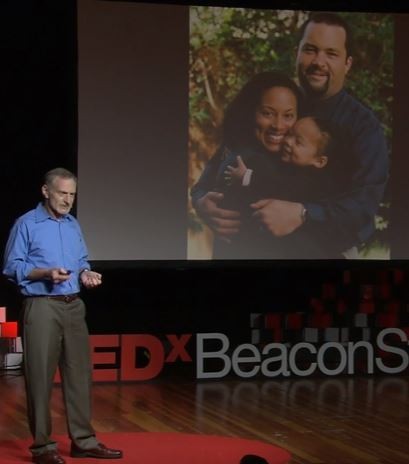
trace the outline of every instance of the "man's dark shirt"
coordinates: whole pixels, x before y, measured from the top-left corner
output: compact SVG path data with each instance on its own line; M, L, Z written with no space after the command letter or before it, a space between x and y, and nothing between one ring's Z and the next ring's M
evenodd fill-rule
M324 202L306 203L310 221L319 224L327 224L329 233L335 233L338 245L342 251L366 241L374 231L374 217L382 200L388 176L389 164L388 150L385 137L380 123L371 110L366 107L344 90L326 100L306 99L304 107L301 111L302 115L311 115L324 120L330 125L334 143L333 162L328 166L339 188L338 194Z

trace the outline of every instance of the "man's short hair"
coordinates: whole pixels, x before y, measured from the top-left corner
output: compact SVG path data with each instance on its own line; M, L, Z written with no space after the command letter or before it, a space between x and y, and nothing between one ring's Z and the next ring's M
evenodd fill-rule
M342 27L345 31L346 35L345 47L346 49L347 57L353 56L353 38L351 29L349 25L345 19L337 13L331 12L312 12L308 19L303 23L299 31L299 43L303 38L308 24L312 22L320 24L324 24Z
M59 177L65 179L73 179L76 183L77 181L77 177L70 171L66 169L61 167L58 167L48 171L44 176L44 184L48 186L52 185L55 179L55 178Z

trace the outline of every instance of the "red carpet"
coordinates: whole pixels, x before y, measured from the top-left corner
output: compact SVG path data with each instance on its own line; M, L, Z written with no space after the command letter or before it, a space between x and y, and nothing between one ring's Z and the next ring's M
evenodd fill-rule
M69 458L69 437L61 436L54 437L59 444L59 450L67 463L88 464L104 463L133 464L238 464L243 456L249 454L257 455L263 458L270 464L287 464L291 457L288 452L278 447L258 441L218 436L214 436L172 433L98 433L98 439L109 447L122 449L124 453L124 458L120 460L79 459ZM31 440L0 441L0 464L10 464L31 462L31 457L28 450Z

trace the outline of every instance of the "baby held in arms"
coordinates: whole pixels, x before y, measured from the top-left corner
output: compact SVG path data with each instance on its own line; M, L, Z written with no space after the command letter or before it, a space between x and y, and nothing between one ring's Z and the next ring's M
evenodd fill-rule
M280 157L280 161L292 165L292 177L284 176L286 180L285 190L287 191L286 197L290 195L289 191L301 193L310 196L311 185L305 185L304 175L302 176L304 185L288 185L288 180L292 178L297 183L302 180L295 175L298 169L307 169L309 177L312 170L324 168L328 164L329 154L329 145L331 137L324 123L316 118L310 117L303 117L298 120L285 136L283 146ZM262 158L247 161L247 165L240 156L236 156L236 165L228 165L224 172L224 179L227 186L255 187L260 194L282 196L278 192L283 189L277 185L270 185L278 180L272 177L272 173ZM262 187L267 183L269 187ZM313 175L310 180L313 181Z

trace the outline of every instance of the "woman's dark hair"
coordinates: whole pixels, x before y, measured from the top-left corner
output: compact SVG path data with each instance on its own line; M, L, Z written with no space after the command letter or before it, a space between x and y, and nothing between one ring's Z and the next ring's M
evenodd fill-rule
M248 146L254 143L254 125L256 110L259 105L264 92L273 87L281 87L288 88L295 96L298 104L301 97L300 90L293 80L284 73L279 71L265 71L257 74L245 84L226 109L223 126L223 140L225 145L232 149L240 148L244 146Z

